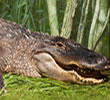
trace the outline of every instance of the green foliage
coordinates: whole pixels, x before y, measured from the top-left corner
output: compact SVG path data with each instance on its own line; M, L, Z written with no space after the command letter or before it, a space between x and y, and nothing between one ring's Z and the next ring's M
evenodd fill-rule
M5 87L5 88L7 92L5 93L0 93L0 100L9 100L10 97L10 100L68 100L87 100L109 100L110 98L110 82L98 85L91 86L81 85L66 83L54 80L53 80L46 78L29 78L21 76L11 75L4 75Z
M22 26L35 31L35 30L38 31L49 32L48 26L49 28L48 19L48 15L45 3L45 1L39 0L2 0L2 2L0 2L0 17L6 19L8 19L12 21L17 22L17 23L22 25Z
M33 31L46 32L50 33L49 24L48 10L47 9L46 0L0 0L0 18L7 19L15 22L22 25L24 27L32 30ZM66 5L64 1L57 0L57 9L58 17L59 25L59 29L61 29L63 18L64 10Z
M70 36L76 40L77 38L77 42L79 42L86 47L89 47L87 48L97 51L95 52L99 52L104 55L108 57L110 57L110 39L109 34L110 36L110 30L109 28L110 24L109 15L110 10L108 9L110 9L108 5L109 0L104 1L102 0L96 0L96 1L94 0L90 1L90 3L88 9L85 8L87 7L83 7L83 3L87 2L88 1L90 0L84 0L86 1L84 1L78 0L78 5L76 11L74 22L73 31L74 35L75 34L77 35L72 36ZM83 17L83 21L87 23L82 23L81 17L82 19ZM78 33L76 34L76 33L78 29ZM84 15L84 13L87 14L87 15ZM86 17L86 21L84 21L85 19ZM84 5L87 6L87 5L88 4ZM81 11L85 10L84 11L84 12ZM95 8L96 5L96 10ZM80 24L80 28L79 26ZM88 14L87 13L88 11ZM106 23L107 22L109 23Z

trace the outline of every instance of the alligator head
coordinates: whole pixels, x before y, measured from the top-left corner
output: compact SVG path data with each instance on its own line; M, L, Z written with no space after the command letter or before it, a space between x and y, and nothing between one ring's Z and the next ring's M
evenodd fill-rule
M47 37L42 39L42 41L40 40L42 44L39 48L39 50L37 50L35 55L34 56L35 61L38 67L38 69L37 69L42 75L53 78L59 80L68 81L73 83L84 84L96 84L104 82L106 80L106 76L102 73L103 71L109 69L110 67L110 61L104 56L87 49L88 48L85 48L79 44L75 42L74 41L69 39L65 39L61 37L55 37L47 36Z

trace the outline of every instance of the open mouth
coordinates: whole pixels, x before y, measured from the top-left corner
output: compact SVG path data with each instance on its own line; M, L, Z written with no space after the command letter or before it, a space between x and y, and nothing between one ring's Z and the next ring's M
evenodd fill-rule
M70 65L64 65L58 62L57 63L63 70L73 73L76 77L76 81L78 81L78 83L83 84L97 84L101 83L105 81L107 81L107 77L104 75L103 75L101 71L98 71L94 69L84 68L78 67L78 66L74 64Z
M80 65L76 63L77 64L72 63L74 64L64 64L58 61L60 60L56 59L52 55L48 53L38 53L38 54L34 56L35 61L37 66L38 66L39 73L40 73L44 76L52 78L59 80L66 81L70 82L75 83L81 84L88 85L98 84L103 82L107 80L107 76L106 78L105 73L102 73L106 70L103 71L99 69L100 70L91 69L86 66L82 68L81 67ZM103 66L104 69L107 66Z

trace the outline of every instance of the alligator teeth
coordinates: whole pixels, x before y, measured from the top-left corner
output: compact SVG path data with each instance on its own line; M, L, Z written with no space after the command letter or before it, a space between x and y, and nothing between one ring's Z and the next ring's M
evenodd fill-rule
M80 71L83 72L83 70Z
M84 71L83 73L85 74L87 72Z
M75 72L73 69L72 72Z
M92 78L86 78L77 73L75 70L71 70L73 71L69 71L73 73L77 81L81 84L98 84L104 82L104 79L97 79L90 77ZM82 70L79 71L83 73L86 74L86 71ZM89 72L90 72L90 71L89 70Z

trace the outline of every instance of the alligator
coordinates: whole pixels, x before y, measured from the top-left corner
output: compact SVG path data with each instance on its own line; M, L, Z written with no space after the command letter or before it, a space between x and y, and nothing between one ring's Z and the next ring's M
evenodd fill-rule
M58 36L51 36L47 34L43 34L39 32L31 32L30 30L26 29L19 25L14 22L9 21L2 19L0 19L0 89L1 87L2 89L3 85L2 73L8 73L26 76L38 78L39 77L46 77L51 78L57 80L73 83L83 84L86 85L90 85L102 83L107 79L106 75L103 72L106 70L110 69L110 60L104 56L100 54L87 49L74 41L70 39L66 39L62 37Z

